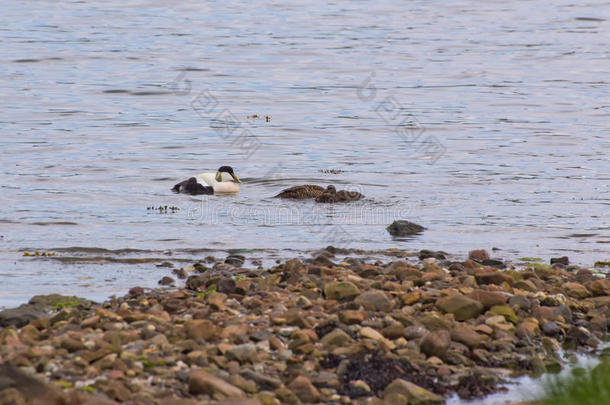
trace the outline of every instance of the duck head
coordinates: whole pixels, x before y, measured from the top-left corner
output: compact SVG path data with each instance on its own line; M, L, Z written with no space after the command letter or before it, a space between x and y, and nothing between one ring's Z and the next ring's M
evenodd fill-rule
M237 183L242 183L234 173L233 168L229 166L221 166L218 170L216 174L215 179L217 182L222 182L222 173L224 172L229 174Z

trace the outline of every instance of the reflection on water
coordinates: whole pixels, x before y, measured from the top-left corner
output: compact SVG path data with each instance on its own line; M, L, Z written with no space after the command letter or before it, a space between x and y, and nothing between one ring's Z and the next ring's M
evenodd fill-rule
M610 110L607 47L610 13L603 3L520 1L498 5L469 2L341 2L337 4L189 1L176 5L164 1L56 3L42 0L26 4L12 0L3 3L0 30L5 45L0 50L0 64L6 80L0 83L0 167L4 180L0 186L0 262L5 290L20 298L58 289L84 295L94 289L103 296L126 289L135 279L152 286L160 275L145 265L103 265L114 280L98 279L84 287L77 277L99 271L94 265L57 263L42 268L21 257L23 248L44 250L73 246L110 249L291 249L302 252L330 244L369 249L440 249L462 255L472 248L500 248L494 253L501 258L568 255L574 263L588 264L607 257L610 244L609 213L608 119ZM170 187L190 174L214 170L223 164L232 165L244 183L239 196L200 198L171 194ZM321 207L309 202L278 201L270 198L283 188L301 183L355 187L367 197L358 204ZM407 219L428 227L419 238L394 241L384 228L394 219ZM176 213L149 212L146 207L156 205L178 206Z

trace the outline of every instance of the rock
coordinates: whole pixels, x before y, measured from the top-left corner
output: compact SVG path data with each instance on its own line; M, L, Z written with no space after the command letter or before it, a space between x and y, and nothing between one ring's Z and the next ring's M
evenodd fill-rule
M490 259L490 255L489 254L486 250L482 249L477 249L479 250L473 250L469 252L468 257L470 259L480 263L485 260Z
M237 360L241 363L248 362L255 363L257 359L258 351L257 346L253 344L242 344L233 347L226 351L225 355L226 355L228 359L233 359Z
M200 274L196 275L193 275L188 277L185 284L186 288L190 289L191 290L198 291L204 289L205 289L206 283L209 279L209 276L206 274Z
M355 324L360 324L365 320L367 316L366 312L359 310L347 310L340 312L339 317L342 322L348 325Z
M389 349L392 350L395 348L395 344L389 340L385 338L382 334L378 332L374 329L370 327L363 327L360 331L360 336L364 338L368 338L383 344Z
M409 405L427 405L444 404L445 402L444 398L429 391L417 385L402 379L396 379L386 387L383 393L384 399L395 395L402 395L406 397Z
M497 259L485 259L480 263L484 266L488 266L493 267L498 269L502 269L506 268L506 264L502 261Z
M24 304L19 307L0 311L0 327L15 326L19 328L25 326L32 320L47 316L47 313L42 308L32 305Z
M213 375L201 370L192 371L188 380L189 392L194 395L206 394L212 396L219 394L229 397L236 397L240 398L245 397L245 393L240 389Z
M476 317L482 312L483 306L481 303L463 295L453 295L437 300L436 305L438 308L446 312L454 314L455 320L462 321Z
M425 353L429 357L434 356L438 357L442 357L447 351L451 342L450 335L448 331L444 330L438 330L440 331L430 332L425 335L420 343L420 348L421 352Z
M422 260L429 258L433 258L439 260L445 260L447 255L448 254L442 251L433 251L425 249L419 251L418 257L421 261Z
M475 272L475 278L478 284L482 285L489 284L501 285L504 281L510 285L513 285L514 279L509 275L500 271L491 271L486 269L482 269L484 270Z
M411 326L407 326L404 330L404 337L409 340L412 340L421 338L426 335L428 331L425 327L418 325L409 325Z
M254 381L260 389L264 390L267 389L273 390L281 387L283 383L280 379L265 375L254 371L249 369L246 369L241 372L242 377Z
M329 283L324 286L324 294L326 299L339 300L352 298L359 295L360 291L357 286L350 282L346 281L336 281Z
M606 279L598 279L589 284L589 288L593 295L596 296L606 296L610 295L610 280Z
M510 298L508 303L512 308L517 307L522 310L527 311L531 309L532 305L531 301L526 296L522 295L514 295L514 296Z
M4 396L2 404L19 404L19 400L26 400L20 403L26 404L53 405L62 405L68 402L62 392L52 385L46 385L38 380L26 374L19 369L8 363L2 363L0 366L0 397ZM6 393L7 389L11 391Z
M557 323L553 321L549 321L543 323L541 328L543 333L548 336L555 336L561 334L562 330L561 329L557 324Z
M570 282L563 284L563 288L567 295L574 298L580 299L589 297L590 295L589 291L582 285L578 283L574 282Z
M472 293L467 296L481 303L484 309L488 309L496 305L502 305L506 304L507 296L501 292L495 291L488 291L480 289L475 289Z
M165 285L163 286L170 285L171 285L175 283L175 280L172 278L168 276L163 276L158 282L159 285Z
M322 254L321 254L317 256L312 260L312 263L319 266L323 266L331 268L336 266L336 264L329 259L326 255Z
M378 290L369 290L359 295L354 301L357 304L362 305L365 309L369 311L382 312L389 312L393 309L394 305L393 301L382 291Z
M530 280L519 280L514 283L514 288L530 292L536 292L539 290L538 289L534 283Z
M338 346L340 347L353 342L353 340L347 333L340 329L337 328L323 336L320 342L327 346Z
M506 305L500 305L492 307L489 311L490 315L500 315L504 316L506 320L512 322L510 323L516 324L518 320L518 319L515 313L511 307Z
M478 347L485 339L484 335L481 335L474 330L472 328L470 325L463 323L457 323L451 331L451 339L456 342L462 343L472 349Z
M389 339L397 339L404 336L404 329L405 329L402 324L398 323L394 323L394 324L388 326L382 329L381 332L383 336Z
M556 264L560 264L566 266L570 265L569 264L569 258L566 256L562 256L564 257L551 258L550 261L551 266L555 265Z
M215 338L217 331L217 327L210 321L206 319L197 319L193 320L190 320L185 323L185 330L188 337L195 340L202 339L208 341L212 340Z
M245 257L242 255L230 255L225 259L224 263L229 264L236 267L242 267L245 261Z
M307 403L314 403L318 402L320 398L320 394L318 390L310 381L307 377L303 376L298 376L287 386L302 402Z
M390 225L386 228L389 233L393 236L407 236L419 234L426 229L422 226L405 220L397 220Z
M234 279L227 277L223 277L218 281L217 286L217 291L221 293L228 294L232 294L235 292L236 288L236 282Z

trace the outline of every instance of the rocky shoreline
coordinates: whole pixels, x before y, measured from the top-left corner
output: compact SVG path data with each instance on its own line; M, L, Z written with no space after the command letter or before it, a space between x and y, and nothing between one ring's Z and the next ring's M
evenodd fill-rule
M245 269L243 256L232 255L220 261L212 257L176 270L162 279L160 289L132 288L128 295L98 304L81 298L52 295L35 297L26 305L0 312L0 404L166 404L287 404L310 403L404 404L441 404L455 392L462 398L479 398L502 389L502 381L510 376L558 371L563 365L559 350L593 352L606 338L610 308L610 280L594 271L569 265L567 258L551 259L551 264L531 263L515 267L490 258L488 252L476 249L464 260L449 260L444 252L424 251L411 253L394 249L387 250L387 260L370 260L351 251L328 247L307 260L293 259L267 269Z

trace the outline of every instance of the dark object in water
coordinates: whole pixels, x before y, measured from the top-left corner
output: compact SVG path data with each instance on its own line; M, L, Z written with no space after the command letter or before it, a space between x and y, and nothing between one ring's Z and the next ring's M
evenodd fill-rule
M324 193L316 198L316 202L323 203L329 203L342 202L355 201L360 199L364 197L361 193L354 191L348 191L344 190L336 191L335 186L329 185Z
M423 226L404 220L397 220L387 227L388 232L393 236L407 236L419 234L425 230Z
M565 265L565 266L569 265L569 258L566 256L562 256L564 257L552 258L550 260L550 264L553 265L558 264Z
M308 198L315 198L321 195L326 191L322 186L306 184L308 185L301 185L295 186L285 189L274 197L275 198L305 199Z
M195 177L192 177L175 185L171 190L177 193L184 193L194 195L210 195L214 194L214 189L210 186L203 186L202 184L198 183Z

